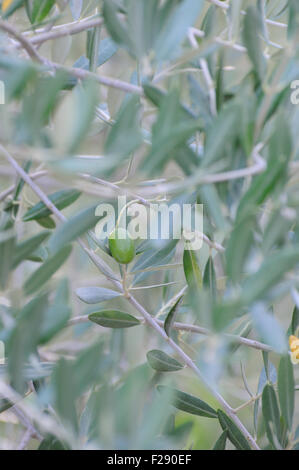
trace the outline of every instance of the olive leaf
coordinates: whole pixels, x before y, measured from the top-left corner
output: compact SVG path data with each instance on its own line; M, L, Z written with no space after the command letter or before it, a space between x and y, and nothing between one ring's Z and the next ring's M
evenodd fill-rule
M183 366L180 362L167 355L167 354L162 351L158 350L152 350L147 353L147 359L151 367L155 370L161 372L171 372L180 370L184 367Z
M139 325L140 321L136 318L128 313L116 310L105 310L107 311L102 311L91 313L88 317L91 321L101 326L111 328L128 328Z
M198 263L195 251L188 249L184 249L183 261L185 276L189 287L194 290L202 288L202 275Z

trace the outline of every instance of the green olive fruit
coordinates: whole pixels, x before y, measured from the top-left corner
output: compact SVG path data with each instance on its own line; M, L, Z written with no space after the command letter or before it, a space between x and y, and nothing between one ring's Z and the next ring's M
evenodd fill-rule
M135 248L133 240L130 237L126 229L120 228L116 228L118 229L113 230L109 236L109 245L110 251L112 255L116 261L122 264L126 264L130 263L133 259L135 255Z

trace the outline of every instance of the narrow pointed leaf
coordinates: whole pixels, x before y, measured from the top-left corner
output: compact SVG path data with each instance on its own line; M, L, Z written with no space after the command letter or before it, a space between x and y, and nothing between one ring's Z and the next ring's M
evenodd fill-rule
M70 205L77 200L81 193L77 190L73 189L63 190L52 194L48 197L54 205L60 210ZM39 202L25 213L22 220L26 221L35 220L45 218L51 215L51 211L47 208L43 202Z
M16 245L13 258L13 262L12 264L14 269L21 261L22 261L28 258L32 253L36 251L39 246L45 241L48 237L50 233L49 231L44 231Z
M183 296L180 296L179 298L171 308L165 320L164 325L164 329L167 335L170 336L171 331L173 324L175 320L177 311L182 300Z
M93 287L87 287L77 288L76 293L79 298L79 299L88 304L94 304L98 303L118 297L123 294L119 292L114 291L110 289L92 286Z
M91 206L90 208L84 209L74 216L69 219L65 222L61 224L58 228L53 234L49 240L49 247L52 252L55 252L59 250L64 246L71 242L86 232L94 226L98 220L98 217L96 217L95 212L96 206Z
M241 450L249 450L251 449L249 443L234 423L222 410L218 410L217 413L219 422L223 430L226 431L229 439L236 448L236 449Z
M88 317L91 321L101 326L111 328L127 328L139 325L140 321L133 316L127 313L116 310L108 310L106 311L101 311L92 313Z
M226 430L225 429L218 439L215 444L213 448L213 450L225 450L227 438L228 438L228 431Z
M162 351L158 350L152 350L147 353L147 359L151 367L155 370L161 372L169 372L181 370L184 366L179 362L166 354Z
M289 430L291 431L293 419L295 394L294 389L295 388L293 367L290 360L289 356L286 355L281 358L279 365L278 372L278 392L281 411L282 415Z
M213 299L215 299L217 294L217 290L216 275L214 265L213 258L210 256L207 263L205 267L203 278L203 285L208 288Z
M186 249L185 248L183 258L183 263L186 280L190 288L196 290L201 289L202 285L202 277L201 273L196 256L195 251Z
M280 440L281 435L280 422L280 414L279 410L278 403L275 391L272 385L268 384L264 387L262 397L262 409L267 436L270 442L275 449L276 447L276 442Z
M244 29L243 34L244 42L248 52L249 57L254 67L254 70L260 80L263 80L265 73L266 68L266 64L265 57L263 56L260 37L261 29L261 25L260 18L258 14L256 9L251 5L246 11L246 15L244 21Z
M53 256L47 259L29 278L25 283L24 288L27 295L31 294L37 290L45 284L51 277L65 262L69 256L72 250L72 246L67 246L62 248Z
M168 387L173 393L172 402L173 406L180 410L184 411L191 414L211 418L217 418L217 412L205 402L198 398L184 392L180 391L176 389L172 389ZM165 389L165 386L158 386L158 390L162 390Z

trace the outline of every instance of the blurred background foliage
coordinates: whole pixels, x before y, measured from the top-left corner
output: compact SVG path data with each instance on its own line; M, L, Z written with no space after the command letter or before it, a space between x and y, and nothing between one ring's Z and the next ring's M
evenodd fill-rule
M288 336L298 334L299 316L298 147L299 106L293 103L291 83L299 77L299 9L297 0L3 0L0 24L0 79L5 85L5 104L0 105L0 339L5 345L5 362L0 367L0 449L247 449L254 446L245 432L263 449L299 449L298 371L289 359ZM135 259L126 268L113 260L106 240L98 241L95 234L97 204L107 201L117 209L118 194L147 207L150 202L204 204L204 244L198 252L185 250L182 240L137 241ZM144 323L144 308L157 327L155 331ZM186 355L200 371L201 379L188 362ZM237 413L246 429L236 422Z

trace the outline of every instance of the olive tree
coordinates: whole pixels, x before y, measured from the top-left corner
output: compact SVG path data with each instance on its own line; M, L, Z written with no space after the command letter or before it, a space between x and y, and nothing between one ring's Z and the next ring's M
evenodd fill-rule
M295 402L299 357L299 278L298 183L299 67L299 5L295 0L2 0L0 26L0 170L0 341L3 358L0 368L0 448L17 449L296 449L299 445L298 407ZM193 233L195 214L189 227L175 225L175 206L178 214L187 204L191 211L199 206L201 226ZM151 236L152 220L159 225L159 209L167 214L167 236ZM198 246L194 247L187 235L196 235Z

